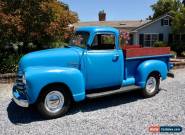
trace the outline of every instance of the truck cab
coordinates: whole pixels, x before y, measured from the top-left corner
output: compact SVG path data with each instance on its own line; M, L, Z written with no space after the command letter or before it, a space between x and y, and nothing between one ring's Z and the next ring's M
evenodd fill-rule
M140 90L144 97L148 98L153 96L158 93L159 89L160 80L165 80L168 75L174 76L169 70L174 66L169 62L171 56L170 52L170 48L166 47L162 48L157 48L127 47L120 45L120 35L119 30L111 27L98 27L93 26L89 27L82 27L77 29L69 44L63 48L51 49L29 53L20 59L16 82L13 88L13 100L19 105L23 107L28 107L32 104L36 104L39 111L45 118L56 118L65 114L69 109L72 101L77 102L81 101L87 98L95 98L137 89Z

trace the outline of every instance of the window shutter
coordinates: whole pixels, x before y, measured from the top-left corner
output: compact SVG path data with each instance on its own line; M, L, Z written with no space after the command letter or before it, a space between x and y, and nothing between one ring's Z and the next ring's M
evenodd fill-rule
M133 34L130 34L130 38L129 43L131 45L133 45Z
M169 34L168 40L168 44L172 44L173 42L173 34Z
M161 19L161 26L165 25L164 24L164 19Z
M170 19L169 21L169 25L172 26L172 20Z
M159 35L159 41L163 41L163 34L161 32Z
M140 34L139 37L139 43L142 47L144 44L144 34Z

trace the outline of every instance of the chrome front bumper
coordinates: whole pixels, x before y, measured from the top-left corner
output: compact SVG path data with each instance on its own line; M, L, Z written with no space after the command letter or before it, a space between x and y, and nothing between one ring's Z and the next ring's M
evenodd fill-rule
M21 92L16 89L16 85L15 87L14 85L12 93L13 97L13 101L18 105L22 107L29 107L29 104L27 96L24 92Z

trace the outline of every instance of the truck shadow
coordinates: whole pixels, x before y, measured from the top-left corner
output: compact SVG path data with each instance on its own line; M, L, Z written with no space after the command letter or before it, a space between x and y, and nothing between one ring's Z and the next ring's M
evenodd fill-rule
M139 92L140 91L130 91L132 92L128 92L116 95L113 95L105 97L93 99L88 99L78 103L75 103L73 104L71 109L67 115L73 115L79 112L88 112L100 109L104 109L109 107L116 106L123 104L128 104L128 103L143 99ZM22 108L18 106L12 101L11 101L7 108L8 117L10 121L14 124L25 124L37 121L43 121L44 119L42 118L34 107L26 108Z

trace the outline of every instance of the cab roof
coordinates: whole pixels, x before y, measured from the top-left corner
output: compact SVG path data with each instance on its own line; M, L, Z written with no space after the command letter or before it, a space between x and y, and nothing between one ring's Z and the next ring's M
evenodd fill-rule
M86 31L90 33L101 32L111 32L112 33L119 34L119 30L115 28L106 26L83 26L85 27L80 27L75 30L78 31Z

